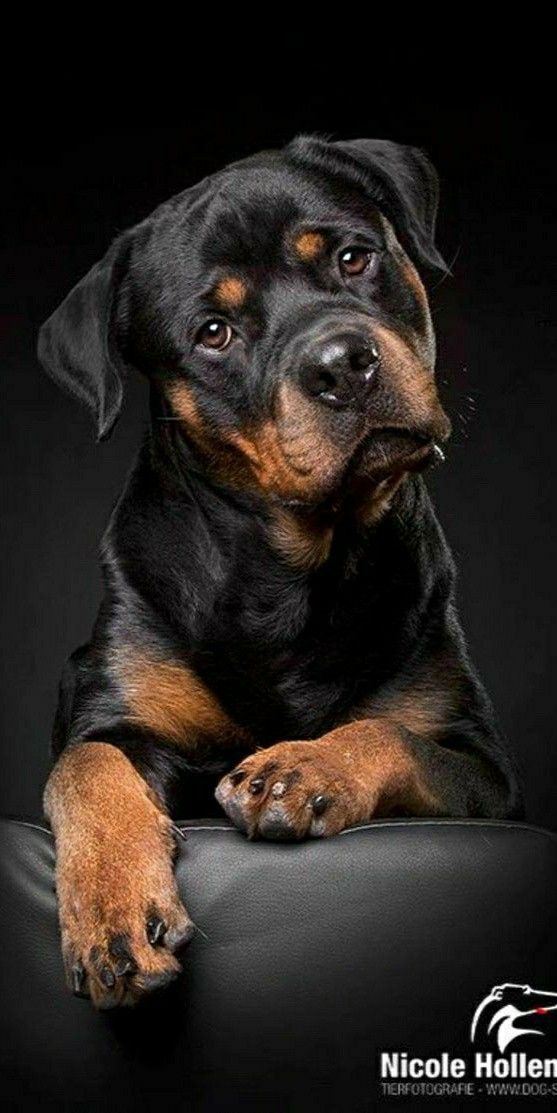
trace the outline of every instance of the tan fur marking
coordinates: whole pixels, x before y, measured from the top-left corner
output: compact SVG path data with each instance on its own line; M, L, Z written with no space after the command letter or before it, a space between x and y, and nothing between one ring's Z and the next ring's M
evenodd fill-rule
M406 340L398 333L378 322L374 324L374 335L379 345L382 362L386 372L391 376L399 397L402 413L400 424L423 425L428 428L434 428L435 439L444 440L448 436L451 428L449 419L442 409L438 396L432 367L426 365Z
M124 652L117 668L119 678L128 707L131 721L181 746L195 745L198 736L217 737L224 744L244 737L244 731L231 720L217 699L205 686L192 670L179 662L153 659L136 651Z
M276 398L275 416L257 427L225 434L212 431L204 421L188 384L178 381L169 385L168 394L174 413L181 418L193 442L202 453L214 474L226 483L242 488L257 488L283 498L297 498L308 501L316 498L338 472L347 454L341 455L338 449L320 430L318 407L289 382L281 384Z
M56 883L64 960L69 986L73 986L76 966L82 965L87 989L95 1005L132 1004L149 986L149 980L158 976L172 978L180 971L180 963L164 945L155 949L148 942L146 931L147 920L155 911L162 917L170 932L182 933L192 926L179 898L173 872L174 839L171 822L155 792L151 790L121 750L97 740L70 745L59 758L48 780L42 800L56 840ZM136 966L129 974L116 976L119 961L110 948L115 937L124 939ZM102 978L107 969L114 973L111 986Z
M244 281L238 277L234 276L229 276L222 279L218 284L214 292L216 300L223 309L239 309L243 304L247 295L247 287Z
M386 478L371 486L356 505L356 517L359 525L367 528L376 525L388 511L398 490L407 477L408 473L403 471Z
M186 382L176 382L169 385L169 396L174 412L180 417L196 439L204 440L206 435L205 426L190 388Z
M315 517L301 518L294 513L278 509L271 523L271 537L276 548L294 568L304 571L308 571L317 568L325 562L330 552L333 534L333 526L320 524Z
M247 434L236 433L229 436L229 443L244 455L258 484L263 490L273 492L284 497L304 497L312 487L312 476L310 467L306 466L302 456L298 462L294 456L290 459L285 455L275 422L269 421Z
M285 439L294 441L283 446L276 422L270 419L257 428L243 432L234 432L219 437L206 426L187 383L174 383L168 388L173 411L182 419L192 440L202 453L216 476L241 488L258 487L285 497L303 497L319 477L320 454L319 445L313 440L310 444L302 443L302 427L298 425L304 406L303 399L293 398L292 408L298 415L293 423L292 438L285 434ZM279 412L288 405L289 387L285 384L281 390L278 405ZM315 416L308 403L307 423ZM306 462L306 458L313 448L313 458Z
M387 247L398 264L403 279L412 290L422 310L422 325L416 332L415 338L417 347L420 351L425 361L433 365L435 354L435 336L431 316L428 296L418 271L400 243L392 225L384 215L379 212L379 216L383 229Z
M323 252L325 248L325 240L321 233L313 231L306 231L297 237L294 244L294 248L297 255L303 262L311 262L318 258Z
M412 733L422 737L433 738L446 730L451 714L454 710L454 696L450 689L445 691L441 686L429 686L417 687L393 694L392 698L385 701L379 700L375 706L378 712L386 715L393 721Z
M414 734L432 740L444 735L456 713L461 696L461 673L452 662L448 652L425 666L408 684L400 683L380 694L365 708L368 713L386 718ZM360 707L354 714L359 717L365 709Z
M211 432L200 413L189 386L183 382L175 382L167 390L174 414L181 418L192 441L205 459L214 475L241 488L249 486L252 471L233 445L227 443Z
M337 448L321 431L318 421L317 406L290 383L282 383L277 394L275 417L256 429L230 435L229 440L246 458L260 488L286 498L313 499L326 487L331 477L337 473L342 461Z
M425 287L417 270L407 255L404 252L404 257L401 261L401 268L407 282L424 308L429 310L429 303Z

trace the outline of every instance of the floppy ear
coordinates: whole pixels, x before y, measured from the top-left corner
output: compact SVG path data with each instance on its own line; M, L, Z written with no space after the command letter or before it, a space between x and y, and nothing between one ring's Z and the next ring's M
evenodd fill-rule
M124 236L115 242L106 254L70 292L60 306L41 327L38 340L38 358L47 372L66 389L91 407L96 417L98 440L106 439L110 434L121 410L123 387L121 375L122 362L117 351L112 328L116 292L121 280L130 243L129 236Z
M313 137L299 137L292 146L304 147L308 155L318 160L322 169L343 173L369 192L370 197L391 221L403 245L412 259L423 266L435 268L447 273L449 269L435 245L434 239L439 193L438 176L427 156L420 149L380 139L359 139L329 143ZM331 156L335 165L331 167Z

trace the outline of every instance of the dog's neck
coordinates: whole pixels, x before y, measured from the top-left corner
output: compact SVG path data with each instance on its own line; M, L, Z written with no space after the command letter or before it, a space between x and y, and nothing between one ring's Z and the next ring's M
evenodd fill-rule
M349 488L335 492L317 504L283 499L252 489L246 489L213 472L178 423L164 414L153 421L151 439L153 460L163 481L170 473L198 505L207 507L207 501L226 506L227 516L235 515L239 531L243 532L255 523L264 534L272 550L296 572L310 574L325 564L330 554L334 538L340 534L352 540L376 527L389 512L399 492L409 477L407 473L399 471L374 481L362 478L353 481Z

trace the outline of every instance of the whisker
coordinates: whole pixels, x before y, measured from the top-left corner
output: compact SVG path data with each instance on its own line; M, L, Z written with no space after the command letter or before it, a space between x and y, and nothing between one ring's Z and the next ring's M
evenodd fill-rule
M432 291L437 289L447 278L452 277L452 270L455 263L461 251L462 245L459 245L456 250L452 259L450 263L447 271L434 286L431 287Z
M191 922L195 930L201 934L203 938L207 941L209 941L209 938L207 934L192 920L191 921Z

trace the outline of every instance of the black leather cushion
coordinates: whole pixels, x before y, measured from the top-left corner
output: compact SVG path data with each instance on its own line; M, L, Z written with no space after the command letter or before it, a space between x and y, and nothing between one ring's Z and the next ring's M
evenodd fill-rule
M186 953L186 973L177 984L134 1010L96 1014L88 1003L70 996L63 985L53 886L53 841L47 830L22 822L2 821L1 834L2 1077L0 1100L15 1107L100 1110L263 1111L343 1111L499 1108L499 1101L382 1097L376 1057L381 1049L403 1049L423 1058L443 1051L470 1056L469 1029L474 1009L493 985L511 981L557 991L556 837L526 825L451 821L384 821L350 830L328 841L290 845L251 843L222 821L181 825L187 837L180 845L178 868L180 888L199 931ZM547 1035L534 1054L557 1055L557 1025L547 1024ZM532 1109L532 1100L507 1101L500 1108ZM524 1036L512 1048L534 1052Z

